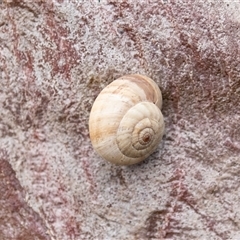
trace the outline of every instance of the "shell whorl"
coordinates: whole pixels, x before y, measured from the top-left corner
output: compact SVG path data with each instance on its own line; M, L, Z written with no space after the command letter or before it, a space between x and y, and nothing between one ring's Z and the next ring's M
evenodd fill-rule
M89 122L89 131L91 140L94 148L101 157L113 163L121 165L130 165L141 161L150 155L155 150L162 138L164 130L164 122L162 114L160 110L162 105L162 98L161 93L156 83L149 78L138 74L126 75L114 81L102 90L94 102L90 115Z

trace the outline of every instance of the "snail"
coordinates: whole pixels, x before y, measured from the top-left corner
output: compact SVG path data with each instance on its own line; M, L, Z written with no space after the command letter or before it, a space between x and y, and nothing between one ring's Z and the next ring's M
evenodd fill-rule
M110 162L119 165L131 165L139 162L145 159L155 150L162 138L164 133L164 120L161 112L162 102L162 94L157 84L151 79L145 76L138 74L134 74L121 77L115 80L104 88L100 93L93 104L90 114L89 121L89 134L93 147L100 156Z

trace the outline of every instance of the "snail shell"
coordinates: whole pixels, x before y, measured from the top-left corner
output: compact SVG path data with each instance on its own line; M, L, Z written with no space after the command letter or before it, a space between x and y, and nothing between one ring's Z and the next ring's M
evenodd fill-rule
M118 165L129 165L137 163L145 159L155 150L162 138L164 131L164 123L163 116L161 112L162 100L162 96L159 88L153 80L145 76L137 74L122 76L111 83L102 90L96 99L92 107L89 120L89 129L90 137L93 147L100 156L108 161Z

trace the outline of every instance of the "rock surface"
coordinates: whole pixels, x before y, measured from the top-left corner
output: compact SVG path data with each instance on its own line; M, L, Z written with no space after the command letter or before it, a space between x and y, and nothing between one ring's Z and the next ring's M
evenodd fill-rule
M0 6L0 150L3 156L0 160L1 188L0 239L34 239L57 239L61 240L76 239L114 239L118 240L175 239L222 240L240 238L240 182L239 178L240 170L240 41L240 5L239 1L155 0L138 1L130 0L93 0L85 1L57 0L39 1L17 0L1 0ZM131 73L146 74L157 82L163 92L163 111L167 131L158 149L146 160L140 164L128 167L118 167L104 161L94 153L88 135L88 118L92 103L101 89L117 77Z
M16 178L15 174L5 156L4 152L2 150L0 157L0 217L0 240L30 240L34 239L39 240L51 239L48 233L47 234L48 230L44 221L40 218L39 214L35 213L27 204L27 194L26 194Z

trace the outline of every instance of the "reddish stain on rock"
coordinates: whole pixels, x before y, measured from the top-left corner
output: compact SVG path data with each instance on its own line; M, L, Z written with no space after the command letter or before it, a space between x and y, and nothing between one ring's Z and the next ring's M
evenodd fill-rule
M33 211L26 201L26 197L25 192L22 187L21 187L11 166L7 160L4 156L4 152L2 150L0 157L0 203L1 207L0 218L0 239L17 240L30 240L34 239L41 240L50 240L50 236L48 234L48 230L46 226L43 221L37 213Z

